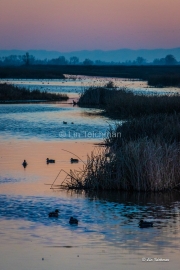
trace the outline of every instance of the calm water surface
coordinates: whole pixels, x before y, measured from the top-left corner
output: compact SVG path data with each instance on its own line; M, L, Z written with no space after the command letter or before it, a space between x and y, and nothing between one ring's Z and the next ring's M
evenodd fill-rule
M70 104L18 104L0 105L0 235L1 239L0 250L0 269L10 270L39 269L129 269L179 269L180 233L180 192L174 192L163 194L153 194L135 193L137 194L107 192L97 193L81 193L51 190L49 184L51 184L61 168L68 172L71 168L78 170L86 160L86 155L96 148L94 142L100 142L107 129L109 124L114 124L111 120L93 114L93 110L74 107ZM12 80L14 84L25 86L29 88L37 88L54 92L65 92L70 94L71 99L66 103L71 103L86 86L94 84L103 84L110 79L92 78L79 76L75 79L70 77L62 81L35 80L27 81ZM114 79L119 86L131 84L134 91L157 91L157 89L149 89L145 82L121 80ZM155 222L153 228L139 229L138 224L140 218ZM56 208L61 211L58 219L48 219L48 213ZM70 226L68 222L70 216L78 217L79 226ZM83 160L76 164L71 164L70 159L75 153ZM47 165L45 161L47 157L56 159L56 163ZM162 93L179 91L175 89L158 89ZM155 262L154 258L170 259L170 262ZM25 158L29 163L25 170L21 164ZM61 174L56 183L61 183L66 175ZM148 258L154 261L142 262L142 258ZM68 124L63 124L64 120Z

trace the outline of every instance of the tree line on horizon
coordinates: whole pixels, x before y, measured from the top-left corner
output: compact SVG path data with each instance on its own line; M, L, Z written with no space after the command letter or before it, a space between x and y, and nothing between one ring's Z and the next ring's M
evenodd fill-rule
M87 66L94 65L180 65L180 61L177 61L175 57L172 54L166 55L166 57L158 59L158 58L155 59L151 62L146 62L148 61L144 58L140 56L136 58L137 59L132 61L130 60L123 62L119 61L115 62L114 61L108 62L99 60L93 61L92 60L87 58L82 61L80 61L78 57L74 56L70 57L68 61L64 56L60 56L56 58L50 59L42 59L44 60L37 59L32 55L30 55L27 51L26 54L22 55L11 55L4 57L0 57L0 66L19 66L23 65L27 66L32 65L89 65Z

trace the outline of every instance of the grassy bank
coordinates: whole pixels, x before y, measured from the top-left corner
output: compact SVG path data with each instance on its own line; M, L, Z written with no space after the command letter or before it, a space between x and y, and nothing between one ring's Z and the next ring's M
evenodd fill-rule
M67 189L101 190L114 190L137 191L152 191L150 192L165 191L180 188L180 114L166 115L168 114L161 114L128 121L121 126L117 126L115 130L111 130L106 141L106 147L99 149L99 152L93 153L87 159L86 163L81 171L71 171L69 176L64 185ZM119 138L112 138L112 131L114 134L120 131L122 136Z
M78 101L79 106L91 106L103 108L108 116L119 118L127 118L160 113L167 113L180 112L180 94L175 94L171 96L167 95L161 96L155 95L151 96L145 95L137 95L132 92L128 91L124 88L117 90L112 84L110 89L109 85L103 87L91 87L85 90L80 97L79 102Z
M33 90L31 91L25 88L20 88L16 86L11 85L4 83L5 84L0 84L0 101L1 103L8 102L16 102L35 101L59 101L68 100L68 96L65 94L57 94L49 93L45 91L41 92L38 90Z

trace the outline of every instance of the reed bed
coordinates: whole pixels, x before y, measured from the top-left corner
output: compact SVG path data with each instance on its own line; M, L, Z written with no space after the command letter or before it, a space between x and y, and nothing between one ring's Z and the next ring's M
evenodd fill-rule
M69 189L100 190L114 190L137 191L151 191L155 192L160 191L165 191L180 188L180 114L174 114L170 115L166 114L162 114L158 115L154 115L137 119L133 119L116 126L115 131L110 127L109 136L105 140L105 147L97 152L88 156L86 164L81 171L71 171L69 175L68 180L64 182L63 186ZM114 137L110 134L121 131L121 137Z
M137 191L151 191L155 192L160 191L165 191L180 188L180 144L175 142L170 145L161 142L160 140L156 142L145 138L135 141L131 141L112 151L109 148L109 156L102 151L102 153L98 155L92 153L87 159L87 163L81 171L70 171L69 177L62 185L68 189L99 190L114 190Z
M103 108L108 116L119 118L124 118L126 119L132 117L139 117L145 115L155 114L162 113L167 113L180 112L180 94L164 95L137 95L130 91L125 88L118 89L115 87L110 88L106 86L102 87L91 87L85 90L80 97L79 102L78 101L79 106L91 106Z
M65 94L61 94L49 93L45 91L42 92L38 90L33 90L31 91L25 88L21 88L16 86L4 83L2 84L0 84L0 102L11 101L20 101L35 100L42 101L57 101L68 100L68 96Z
M110 135L104 140L107 145L119 147L124 143L131 141L135 141L142 138L147 138L151 139L155 142L158 139L165 143L170 144L175 141L180 143L180 113L175 113L171 114L160 114L145 116L139 118L135 118L125 122L122 125L118 124L114 130L111 126L108 133L106 133ZM113 136L113 134L120 134L120 136Z

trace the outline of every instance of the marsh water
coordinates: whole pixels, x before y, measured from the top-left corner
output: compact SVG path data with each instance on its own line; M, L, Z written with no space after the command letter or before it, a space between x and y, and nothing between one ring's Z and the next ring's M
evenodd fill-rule
M179 269L180 233L180 195L179 191L159 194L130 193L122 192L101 192L97 193L77 192L50 189L50 185L54 180L61 169L65 170L56 181L57 185L63 182L66 173L71 169L79 170L86 161L87 155L98 148L97 143L101 142L106 135L109 125L115 125L114 121L96 114L98 110L82 108L72 105L72 99L77 100L80 93L87 87L91 85L102 85L108 82L109 78L94 78L79 76L69 76L64 80L10 80L6 82L33 89L45 90L55 92L67 93L70 97L69 101L63 103L17 104L8 104L0 105L0 240L0 269L6 270L57 269L103 269L107 270L126 269ZM137 92L151 94L158 93L162 94L167 93L180 92L175 88L148 88L145 82L110 78L118 87L126 86ZM154 227L141 229L138 225L140 218L154 222ZM60 212L58 218L49 218L47 214L57 208ZM69 219L72 215L79 220L78 226L69 225ZM78 164L70 164L70 158L76 155L81 159ZM54 164L46 164L46 157L56 159ZM22 162L26 158L28 165L24 170Z

